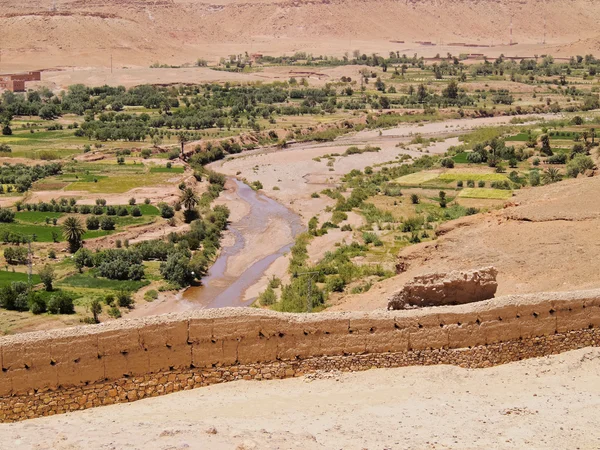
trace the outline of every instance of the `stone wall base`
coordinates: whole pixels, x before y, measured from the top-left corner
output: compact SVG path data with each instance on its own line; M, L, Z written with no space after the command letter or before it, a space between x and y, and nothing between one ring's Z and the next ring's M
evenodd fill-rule
M132 401L224 382L239 380L259 380L280 379L300 376L318 371L330 371L337 370L346 372L367 370L373 368L388 368L423 365L449 364L467 368L484 368L525 359L550 355L586 347L600 346L600 329L591 328L552 335L459 349L435 349L390 353L317 357L308 359L205 368L188 368L134 377L122 378L114 381L70 388L61 388L53 390L32 391L25 395L10 396L0 399L0 422L12 422L100 406Z

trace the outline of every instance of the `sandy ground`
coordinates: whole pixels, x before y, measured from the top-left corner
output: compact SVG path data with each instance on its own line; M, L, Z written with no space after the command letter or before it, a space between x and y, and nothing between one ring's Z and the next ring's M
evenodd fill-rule
M377 369L356 373L328 373L287 380L235 382L144 400L0 426L3 445L11 449L49 449L64 450L93 449L330 449L468 449L483 448L506 449L590 449L600 447L597 412L600 402L600 349L587 348L555 356L518 362L494 368L469 370L451 366L414 367L395 369Z

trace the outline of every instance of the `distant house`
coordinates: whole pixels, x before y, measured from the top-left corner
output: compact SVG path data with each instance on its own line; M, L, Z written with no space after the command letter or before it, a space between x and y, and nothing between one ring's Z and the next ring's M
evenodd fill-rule
M15 74L0 74L0 89L5 89L14 92L25 92L25 83L32 81L41 81L41 71L30 71L30 72Z

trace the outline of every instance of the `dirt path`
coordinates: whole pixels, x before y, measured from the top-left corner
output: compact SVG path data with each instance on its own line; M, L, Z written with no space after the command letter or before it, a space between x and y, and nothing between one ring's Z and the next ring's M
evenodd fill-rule
M583 349L556 356L524 361L493 368L469 370L450 366L415 367L396 369L378 369L357 373L333 373L294 379L256 382L235 382L143 400L130 404L115 405L13 424L0 425L4 445L16 450L33 449L69 450L106 448L155 449L379 449L467 449L479 448L516 449L598 448L600 444L597 415L600 404L600 349Z

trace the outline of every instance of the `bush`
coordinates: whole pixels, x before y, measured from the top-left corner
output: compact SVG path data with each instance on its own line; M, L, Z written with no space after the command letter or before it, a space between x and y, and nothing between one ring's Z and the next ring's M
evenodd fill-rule
M86 226L88 230L98 230L100 226L100 220L95 216L91 216L87 218L86 222Z
M167 280L182 287L191 285L190 284L194 281L195 277L192 270L189 257L179 252L174 252L169 256L165 262L161 263L160 270L161 275Z
M484 180L480 180L478 183L478 187L480 188L484 188L486 184Z
M338 274L327 279L326 286L327 284L327 289L331 292L343 292L345 287L345 282Z
M461 180L457 181L457 186L458 188L462 188L463 186L463 182L464 181Z
M131 293L128 291L122 290L117 293L116 297L117 303L119 307L130 308L133 304L133 299Z
M100 223L100 227L102 230L109 231L114 230L116 225L115 220L111 217L106 216L108 217L103 217Z
M369 232L364 232L363 235L363 239L367 245L372 243L375 246L381 246L384 244L383 243L380 239L375 233Z
M277 297L272 287L269 285L266 290L259 294L259 300L260 304L264 306L268 306L272 305L276 302L277 298Z
M416 194L411 194L411 200L412 204L419 204L420 200L418 195Z
M443 158L441 161L441 163L442 167L447 168L454 168L454 160L451 158Z
M131 209L131 215L134 217L138 217L142 216L142 213L139 207L135 206Z
M23 247L8 247L4 249L4 256L7 262L12 265L26 264L28 260L28 250Z
M149 302L151 302L157 299L158 299L158 292L155 290L148 290L144 295L144 299Z
M15 214L12 210L5 208L0 208L0 223L9 223L13 222L15 218Z
M161 203L157 206L159 206L161 217L168 219L174 217L175 213L174 209L172 207L165 203Z
M109 249L97 255L97 266L99 275L114 280L141 280L144 276L144 268L142 261L141 254L135 250L113 249Z
M52 314L74 314L75 312L73 301L73 299L62 291L51 297L47 304L48 311Z
M47 311L47 304L45 299L39 295L35 294L30 296L28 303L29 305L29 309L33 314L38 315L43 313Z
M46 291L52 291L53 287L53 282L55 278L55 272L52 266L47 263L38 273L42 282L44 285Z
M81 272L84 267L93 267L94 261L92 253L88 250L84 248L80 248L74 255L74 260L76 268Z

